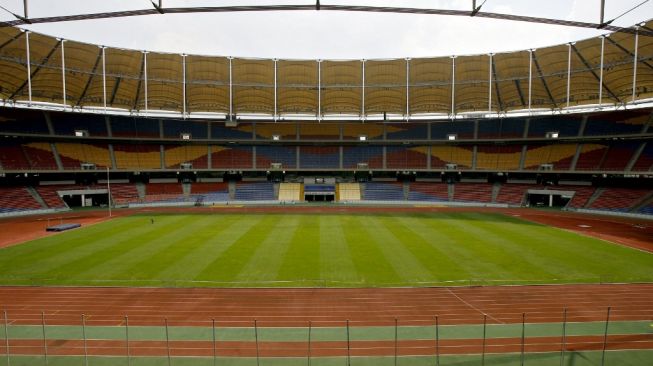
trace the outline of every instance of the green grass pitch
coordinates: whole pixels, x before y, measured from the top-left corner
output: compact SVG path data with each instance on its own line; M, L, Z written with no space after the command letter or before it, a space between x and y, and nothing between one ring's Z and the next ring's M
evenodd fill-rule
M271 286L337 286L341 287L553 283L618 282L653 281L653 255L569 232L499 214L452 213L396 214L184 214L133 215L25 243L0 250L0 284L162 286L266 287Z

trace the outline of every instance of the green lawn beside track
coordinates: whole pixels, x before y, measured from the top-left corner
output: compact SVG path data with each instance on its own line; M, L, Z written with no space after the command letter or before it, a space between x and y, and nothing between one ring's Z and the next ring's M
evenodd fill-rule
M128 216L6 248L0 250L0 285L115 285L124 286L309 287L332 286L342 287L552 283L653 282L653 254L647 253L550 227L495 213L452 212L448 213L394 214L167 214Z

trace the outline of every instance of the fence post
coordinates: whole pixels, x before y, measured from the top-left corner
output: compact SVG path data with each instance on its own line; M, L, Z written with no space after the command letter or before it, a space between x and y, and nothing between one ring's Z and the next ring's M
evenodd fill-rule
M259 354L258 332L257 324L257 320L255 318L254 323L255 336L256 350L256 362L257 366L259 366L260 365Z
M397 366L397 362L398 344L398 321L396 317L394 326L395 324L394 340L394 366Z
M310 366L311 364L311 340L312 324L310 320L308 322L308 343L307 348L308 346L307 359L307 365Z
M566 341L566 333L567 313L567 308L564 308L563 313L562 335L561 344L561 345L560 366L563 366L564 362L565 355Z
M609 324L611 309L611 307L607 307L607 312L605 324L604 338L602 354L601 362L601 366L604 366L605 362L605 356L607 345L608 328Z
M347 365L349 366L351 365L350 342L350 336L349 323L349 319L347 319L346 322L346 327L347 345Z
M435 351L436 359L436 366L440 366L439 353L439 318L436 314L435 319L435 343L436 353Z
M482 354L481 365L484 366L485 364L486 341L486 330L487 320L487 316L485 313L483 316L483 331L482 350Z
M5 337L6 356L7 366L10 366L10 350L9 345L8 324L8 320L7 311L5 310L2 312L4 313Z
M167 318L164 318L165 325L166 345L167 354L168 366L172 365L171 364L171 359L169 341L169 334L168 323Z
M88 366L88 361L87 342L86 333L85 314L81 314L82 328L83 341L84 355L84 362L85 366Z
M129 335L129 330L128 317L126 314L124 318L125 322L125 333L126 339L125 337L126 343L127 362L128 366L131 364L130 355Z
M520 365L522 366L524 365L525 349L525 313L522 313L522 323L521 342L521 360Z
M216 351L216 339L215 324L215 320L213 317L212 322L212 337L213 357L213 366L217 365L216 364L216 360L217 356Z
M43 310L41 315L42 321L42 334L43 338L44 356L44 362L46 366L48 365L48 354L47 341L45 325L45 317L44 312Z

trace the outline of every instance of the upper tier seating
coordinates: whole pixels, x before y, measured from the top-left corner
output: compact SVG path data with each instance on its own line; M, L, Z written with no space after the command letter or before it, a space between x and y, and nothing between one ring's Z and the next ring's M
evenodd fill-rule
M164 161L166 169L176 169L180 168L182 163L191 163L193 169L204 169L208 168L208 147L205 145L164 145Z
M428 128L427 124L423 123L386 123L386 140L426 140L428 136Z
M471 147L459 146L438 146L431 146L431 168L445 168L447 163L456 164L460 168L471 168L473 157L473 150Z
M528 137L535 138L544 138L548 132L558 132L560 137L574 137L578 136L582 120L582 116L574 115L567 115L563 116L559 116L537 117L531 118L529 122Z
M30 163L27 158L25 153L20 143L9 141L5 139L0 139L0 166L5 170L28 170L31 168Z
M339 124L335 123L321 123L319 124L304 124L299 126L300 134L300 139L305 140L339 140L340 136L340 128Z
M246 169L253 168L253 151L251 146L237 146L231 147L214 145L210 146L211 150L211 167L214 169Z
M480 120L478 124L478 139L516 138L522 138L524 134L525 120L520 118L507 118L503 119Z
M427 169L427 160L428 148L423 146L410 147L388 146L386 149L386 165L388 169Z
M615 143L610 145L606 154L602 161L600 169L606 171L624 171L640 144L631 142L623 142L619 143Z
M190 134L193 140L202 139L206 139L208 136L208 123L204 121L200 121L182 120L175 119L171 120L163 120L163 134L165 138L172 138L176 139L181 138L181 133L186 133Z
M339 147L335 146L300 146L300 168L305 169L339 169Z
M408 201L448 201L448 184L435 182L413 182L409 185L410 190L408 194Z
M522 150L522 145L517 145L495 146L489 145L477 145L476 164L476 169L481 170L518 170L519 168Z
M161 156L160 145L156 144L113 144L114 156L116 161L117 169L133 170L150 169L161 169Z
M366 136L367 140L379 140L383 139L383 135L384 129L383 125L379 124L372 124L350 123L342 123L343 135L343 140L359 140L360 136Z
M160 136L159 119L143 118L138 118L122 116L110 116L110 123L113 137L132 137L155 138L159 138Z
M29 162L32 169L41 170L57 170L58 168L50 143L38 142L34 142L22 145L25 156Z
M474 136L475 121L457 121L453 123L448 121L446 122L435 122L431 124L431 139L436 140L447 140L447 135L452 134L456 134L458 139L472 139Z
M575 170L581 171L586 170L600 170L600 166L608 150L608 145L592 144L583 144L576 165Z
M32 196L26 188L22 187L0 187L0 213L5 213L32 210L37 210L43 208Z
M343 168L348 169L356 169L359 163L367 163L370 169L375 169L382 168L383 164L383 148L380 146L347 146L343 148Z
M653 140L646 143L644 150L641 153L637 160L632 169L634 171L649 171L653 170Z
M88 131L89 136L93 137L97 136L102 137L108 136L105 117L104 115L88 114L66 113L60 112L50 112L50 117L54 131L56 135L70 136L74 136L76 130Z
M248 201L258 201L267 200L271 201L276 199L274 191L274 187L272 183L268 182L254 182L250 183L244 182L239 182L236 186L235 196L235 200Z
M110 153L107 144L68 143L64 142L60 142L55 144L64 169L79 170L82 163L90 163L95 164L98 169L102 169L112 166L110 158Z
M647 122L650 116L650 111L646 110L643 111L635 110L629 111L617 111L604 113L590 114L587 121L586 127L584 132L584 136L612 135L633 134L641 133L645 123Z
M294 123L281 123L258 123L255 125L256 131L256 139L261 140L272 141L275 135L279 136L280 140L296 140L297 136L297 125ZM250 134L248 138L251 138L251 132Z
M573 159L577 149L577 144L554 144L550 145L532 144L528 144L526 154L524 160L524 169L529 170L538 170L542 164L552 164L554 170L569 170Z
M296 168L297 158L296 147L292 146L270 146L265 145L256 147L256 164L257 168L262 169L270 168L272 163L281 163L283 169L291 169Z
M389 201L404 200L404 192L402 183L390 182L387 183L383 182L369 182L365 183L364 194L364 200L374 200Z
M0 111L0 132L18 133L39 134L47 135L49 132L46 122L44 111L23 109L3 108Z

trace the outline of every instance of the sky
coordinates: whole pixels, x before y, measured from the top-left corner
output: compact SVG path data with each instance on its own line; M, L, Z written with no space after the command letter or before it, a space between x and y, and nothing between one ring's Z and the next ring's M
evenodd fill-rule
M497 53L543 47L597 36L606 32L600 30L478 18L432 15L362 13L325 11L294 11L290 12L227 13L158 15L33 25L24 27L34 31L68 39L113 47L175 53L289 59L375 59ZM598 23L600 0L487 0L480 11L533 16ZM35 17L152 8L151 0L29 0L29 17ZM472 0L321 0L322 4L334 4L435 8L471 10ZM644 1L644 5L616 20L613 25L630 26L653 18L653 0L606 0L605 19L612 19ZM315 0L163 0L164 7L277 4L315 4ZM0 5L18 14L22 14L23 0L0 0ZM0 20L14 20L10 14L0 9Z

